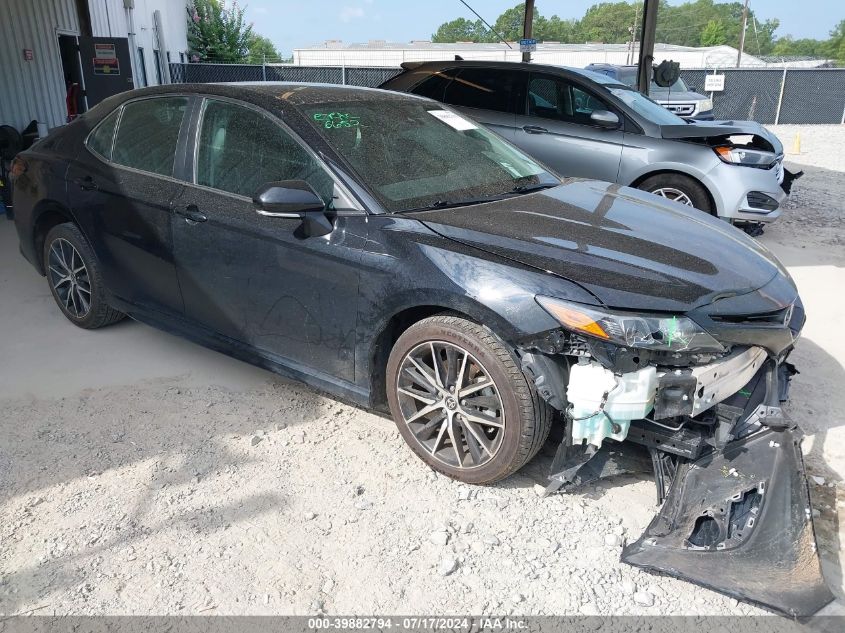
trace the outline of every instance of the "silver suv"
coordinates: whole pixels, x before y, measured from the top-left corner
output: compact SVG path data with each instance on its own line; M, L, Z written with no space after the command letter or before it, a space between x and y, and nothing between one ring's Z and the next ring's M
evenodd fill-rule
M709 121L714 119L712 99L700 93L690 90L680 77L675 83L668 87L658 86L653 80L650 85L649 94L650 98L671 112L682 118ZM589 64L585 69L598 73L603 74L631 87L637 88L637 66L605 64Z
M783 147L776 137L756 122L687 122L633 89L607 76L585 70L533 64L499 62L442 61L403 63L404 72L383 84L381 88L412 93L448 103L493 130L562 175L602 180L639 188L707 212L756 231L762 223L775 221L794 177L783 169Z

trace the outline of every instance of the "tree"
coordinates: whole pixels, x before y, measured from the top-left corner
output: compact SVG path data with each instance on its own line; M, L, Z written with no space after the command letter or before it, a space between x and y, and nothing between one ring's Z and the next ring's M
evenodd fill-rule
M630 30L634 25L636 9L636 4L630 4L626 2L619 2L613 3L605 2L589 7L579 25L580 34L588 41L608 43L624 43L630 40L631 34Z
M740 0L725 2L718 0L692 0L679 4L669 4L669 0L660 0L656 33L656 42L686 46L712 46L726 44L737 48L739 44L744 2ZM599 1L589 8L580 20L565 20L555 15L545 18L535 6L533 35L536 39L569 43L593 41L608 43L624 43L629 42L636 15L642 4L642 0ZM828 40L777 38L775 34L780 25L779 19L758 20L753 10L749 8L745 44L746 51L753 55L802 55L831 58L845 65L845 19L832 31ZM432 39L437 42L466 41L485 42L499 40L478 20L474 22L461 18L442 24ZM494 28L509 40L516 40L522 37L525 5L520 3L502 13L495 21ZM637 37L642 21L637 20Z
M825 42L820 40L807 38L795 39L788 35L778 39L773 47L772 55L780 57L793 57L797 56L808 57L824 57Z
M484 25L481 20L472 21L464 18L457 18L457 19L441 24L436 33L432 35L432 42L445 42L449 43L453 42L464 41L480 42L489 41L488 30Z
M253 33L249 41L247 57L245 61L252 63L277 62L281 60L281 56L271 41L267 38Z
M572 43L584 40L580 36L579 25L579 21L575 20L564 20L555 15L545 20L540 30L535 29L536 39L547 41L556 41L564 43Z
M523 31L525 11L525 4L521 3L503 12L498 18L494 24L494 30L508 41L515 41L521 39L523 35ZM542 17L535 4L533 16L533 34L540 34L545 28L545 18Z
M187 7L188 29L188 41L193 57L203 61L230 62L241 62L247 58L253 36L252 25L244 22L244 9L238 6L237 0L233 0L231 8L227 8L225 0L190 0Z
M708 21L701 33L700 42L701 46L716 46L725 44L727 40L727 34L724 24L721 19Z
M830 33L830 38L824 47L824 51L827 57L834 59L838 65L845 65L845 20L842 20Z

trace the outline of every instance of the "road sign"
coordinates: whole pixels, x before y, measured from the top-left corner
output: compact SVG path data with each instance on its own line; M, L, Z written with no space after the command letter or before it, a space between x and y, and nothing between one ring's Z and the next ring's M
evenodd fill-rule
M536 48L537 40L535 39L519 39L520 52L535 52Z
M704 92L720 92L725 90L725 74L718 75L714 74L705 76L705 81Z

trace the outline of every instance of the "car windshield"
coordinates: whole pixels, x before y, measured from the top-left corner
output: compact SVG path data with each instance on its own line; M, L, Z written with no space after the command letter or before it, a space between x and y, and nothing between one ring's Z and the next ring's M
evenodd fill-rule
M457 205L522 193L537 188L559 184L560 180L518 150L475 123L435 103L413 99L374 100L325 103L301 108L309 121L354 170L358 176L376 195L389 212L398 212L435 206Z
M687 87L680 77L675 83L668 87L664 87L658 86L655 81L651 81L650 88L650 92L677 92L688 91ZM629 86L636 88L638 79L636 67L632 69L622 69L617 72L619 81Z
M666 109L634 89L630 88L614 87L608 88L611 93L639 114L653 123L660 125L685 125L686 121Z

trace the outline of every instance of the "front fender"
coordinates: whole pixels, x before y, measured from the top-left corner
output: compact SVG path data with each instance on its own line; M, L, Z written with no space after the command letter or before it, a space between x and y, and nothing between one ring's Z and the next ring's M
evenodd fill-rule
M670 172L682 174L692 178L701 183L707 190L713 200L718 215L724 215L726 204L724 197L720 193L715 175L721 163L712 150L704 146L678 141L668 141L661 139L644 138L638 143L630 140L630 135L626 139L618 183L634 187L652 174Z

